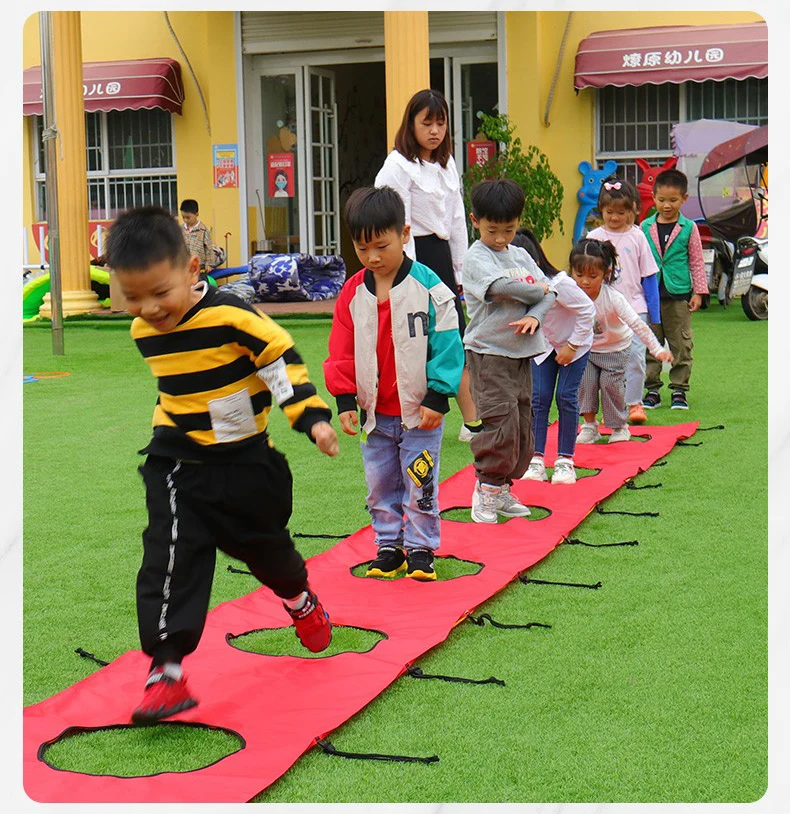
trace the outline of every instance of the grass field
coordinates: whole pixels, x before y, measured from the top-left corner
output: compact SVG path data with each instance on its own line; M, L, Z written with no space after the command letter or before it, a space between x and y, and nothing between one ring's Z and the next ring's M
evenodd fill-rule
M561 546L528 572L535 579L603 584L601 591L515 582L478 609L505 623L544 622L551 629L505 630L464 624L417 663L427 673L505 679L507 687L399 679L370 705L330 736L338 750L441 757L437 764L421 765L343 760L312 750L255 801L262 802L749 802L761 797L767 785L767 323L749 323L737 305L725 311L716 306L695 316L696 345L689 413L660 408L648 414L652 425L699 420L701 427L725 425L692 438L702 446L674 448L663 465L639 477L638 484L661 483L662 488L619 492L606 503L608 509L661 512L658 518L592 514L572 535L594 544L638 539L638 547ZM71 375L24 384L24 702L29 705L60 691L99 668L73 652L79 646L108 662L138 645L133 589L146 513L136 451L145 445L157 388L122 322L66 325L66 357L52 357L49 330L33 325L24 330L24 374L60 370ZM349 533L368 523L358 442L342 435L340 457L326 459L273 412L272 434L295 474L293 533ZM135 775L200 766L238 748L201 731L177 729L138 737L110 733L62 745L51 759L64 768ZM328 320L284 319L324 396L320 372L329 328ZM448 418L441 465L444 478L471 462L469 447L456 441L461 418L455 406ZM251 591L250 577L227 572L228 558L219 556L211 606ZM332 544L331 540L299 539L299 548L307 558ZM332 483L332 499L315 501Z

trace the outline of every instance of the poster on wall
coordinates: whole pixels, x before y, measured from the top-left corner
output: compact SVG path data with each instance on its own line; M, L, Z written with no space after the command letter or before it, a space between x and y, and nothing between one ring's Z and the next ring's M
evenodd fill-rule
M90 256L94 260L104 253L104 246L109 228L114 221L110 220L91 220L88 224L88 241ZM31 227L35 244L41 256L41 263L49 263L48 222L34 222Z
M467 144L467 166L470 167L485 164L495 156L496 145L495 141L469 141Z
M273 198L289 198L294 197L294 154L285 152L267 154L268 174L268 197Z
M214 183L214 188L233 188L238 187L239 183L238 160L238 144L214 144L213 149Z

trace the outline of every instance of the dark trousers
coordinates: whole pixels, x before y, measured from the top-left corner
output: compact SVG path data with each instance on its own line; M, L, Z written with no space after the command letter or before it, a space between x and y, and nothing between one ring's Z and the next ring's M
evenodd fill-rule
M436 273L444 284L448 286L455 296L454 302L458 316L460 333L463 338L466 325L465 314L458 293L458 285L455 278L451 251L449 242L432 234L426 236L414 237L416 260L425 265Z
M178 661L196 649L203 630L210 598L217 549L245 563L256 578L281 598L293 598L307 588L307 575L304 562L294 545L286 526L292 512L292 477L284 455L269 447L264 464L194 463L151 455L140 468L145 484L149 523L143 534L143 561L137 577L137 604L139 633L143 651L152 657L154 667L166 661Z
M482 424L482 430L474 434L470 443L477 479L483 483L501 485L518 479L526 472L534 450L532 426L532 383L531 362L529 358L516 359L466 351L466 358L470 376L471 390Z

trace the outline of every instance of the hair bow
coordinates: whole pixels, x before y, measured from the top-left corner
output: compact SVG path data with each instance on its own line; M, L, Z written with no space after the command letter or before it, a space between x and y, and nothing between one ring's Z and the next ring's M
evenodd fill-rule
M604 186L606 190L613 190L611 189L620 190L621 188L621 181L611 183L609 182L604 182Z

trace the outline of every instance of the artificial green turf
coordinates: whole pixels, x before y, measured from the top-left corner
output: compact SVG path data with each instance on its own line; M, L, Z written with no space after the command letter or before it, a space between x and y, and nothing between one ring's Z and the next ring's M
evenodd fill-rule
M639 546L595 548L563 545L527 573L536 579L603 585L599 590L515 582L476 610L504 623L542 622L551 629L505 630L464 623L456 627L444 643L416 661L426 673L504 679L507 686L454 684L403 677L329 737L339 750L440 757L440 763L421 765L345 760L312 750L255 800L262 802L738 802L759 799L767 784L767 324L747 321L737 304L725 311L716 306L695 316L696 347L689 411L649 410L649 426L699 420L702 426L725 425L692 438L703 446L674 448L663 465L635 478L638 485L662 482L661 489L621 490L604 503L607 510L660 512L658 518L591 514L569 536L596 543L638 539ZM69 686L98 668L72 652L79 646L108 661L138 646L133 589L146 515L136 453L147 441L156 387L122 323L96 329L89 322L65 326L66 357L52 357L49 333L39 328L24 329L24 373L61 369L71 376L24 384L24 702L30 704ZM292 532L349 534L369 522L357 439L341 436L341 456L326 459L275 412L271 422L275 442L287 455L296 480ZM284 320L322 391L321 362L325 355L328 320ZM455 441L461 417L453 404L440 460L443 479L471 461L468 446ZM251 578L226 571L229 559L219 555L211 606L249 592ZM167 765L169 751L145 745L138 756L125 749L127 767L142 775L152 756ZM337 541L297 539L304 556L316 554Z

